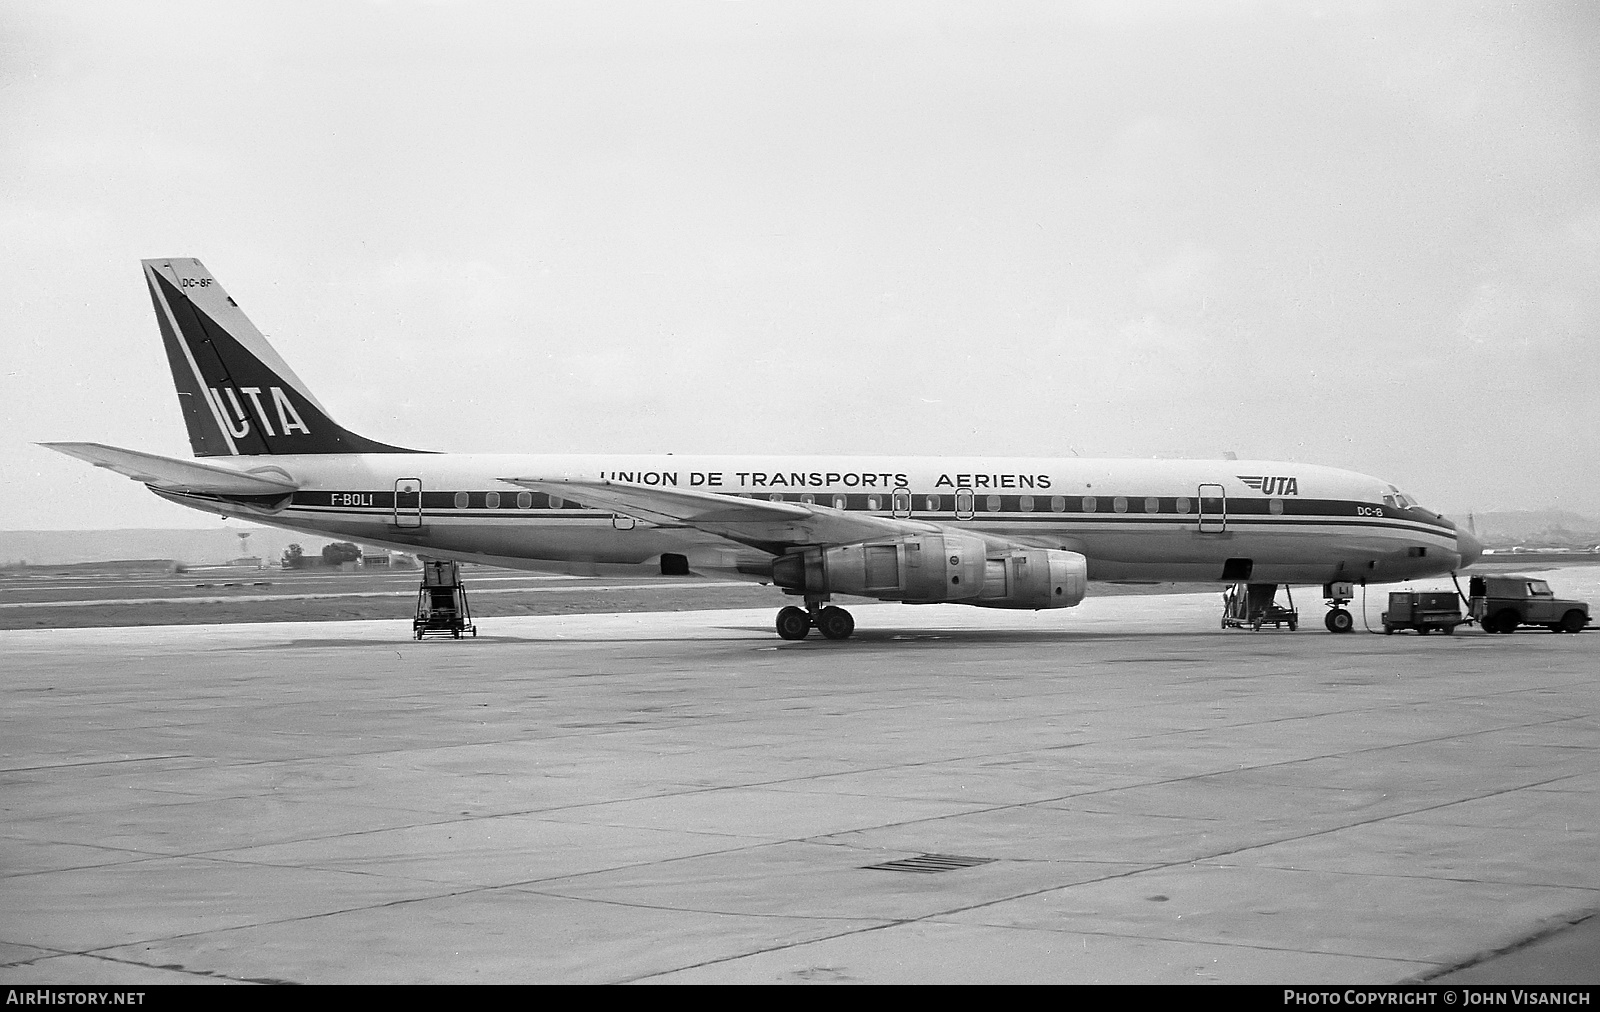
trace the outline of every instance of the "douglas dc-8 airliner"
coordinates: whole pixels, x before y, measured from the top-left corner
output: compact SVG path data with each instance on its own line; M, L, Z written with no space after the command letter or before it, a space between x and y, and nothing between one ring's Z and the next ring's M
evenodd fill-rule
M410 450L363 437L339 426L198 260L170 257L142 262L194 456L190 461L92 443L42 444L142 482L164 499L203 511L430 556L527 569L596 573L721 574L775 585L805 604L781 608L775 626L781 638L802 639L814 628L835 641L851 636L853 617L828 601L834 593L893 601L1033 610L1077 606L1091 581L1248 584L1251 597L1271 602L1277 584L1324 584L1330 631L1350 631L1349 586L1448 574L1477 560L1482 548L1471 536L1381 479L1327 467L1272 461L896 457L631 455L477 455Z

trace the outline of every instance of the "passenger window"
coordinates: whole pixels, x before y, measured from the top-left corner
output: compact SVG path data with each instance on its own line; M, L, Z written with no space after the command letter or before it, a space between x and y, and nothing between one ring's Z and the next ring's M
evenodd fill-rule
M454 506L458 509L464 509L468 507L469 503L469 494L466 492L457 492L454 497Z
M990 512L998 512L1001 508L1001 497L997 495L990 495L986 497L986 510Z
M877 511L880 507L880 499L876 496L869 496L867 499L867 509L870 511Z
M1034 501L1032 496L1024 495L1019 498L1019 510L1025 512L1031 512L1034 508Z
M501 504L501 498L499 492L491 491L486 494L485 503L486 508L491 509L498 509Z
M771 493L768 497L770 501L779 502L785 501L783 493Z
M1124 497L1114 497L1113 506L1115 513L1126 513L1128 508L1128 500Z
M1144 501L1144 506L1145 512L1153 514L1159 512L1159 499L1155 497L1147 497Z
M927 511L936 512L941 509L941 498L938 496L928 496L925 501L925 507Z
M1271 498L1268 503L1269 512L1274 515L1281 515L1284 510L1284 503L1282 499L1276 498Z
M1093 496L1085 496L1082 500L1082 511L1089 513L1097 512L1097 498Z
M847 507L847 501L845 496L839 495L833 496L833 508L840 510L845 510Z
M814 504L814 496L810 493L802 493L800 496L800 502L804 504Z
M1180 514L1186 514L1190 512L1191 506L1190 500L1186 497L1180 497L1176 500L1175 507L1175 511Z
M532 504L532 493L525 491L518 493L516 502L518 508L525 509L531 508Z
M559 509L563 508L564 502L563 497L552 495L548 497L550 509Z
M1064 496L1052 496L1050 502L1052 512L1064 512L1066 508L1066 501Z

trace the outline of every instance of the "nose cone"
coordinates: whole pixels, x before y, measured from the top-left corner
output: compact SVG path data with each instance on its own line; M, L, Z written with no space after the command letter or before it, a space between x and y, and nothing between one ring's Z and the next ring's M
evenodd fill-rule
M1480 559L1483 551L1483 546L1472 534L1458 530L1456 533L1458 553L1460 557L1460 567L1465 568L1470 566Z

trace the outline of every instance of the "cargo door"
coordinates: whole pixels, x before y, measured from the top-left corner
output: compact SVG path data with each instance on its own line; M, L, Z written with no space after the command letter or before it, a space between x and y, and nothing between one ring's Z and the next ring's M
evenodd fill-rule
M402 478L395 481L393 516L393 525L399 528L417 528L422 525L421 502L422 484L420 478Z

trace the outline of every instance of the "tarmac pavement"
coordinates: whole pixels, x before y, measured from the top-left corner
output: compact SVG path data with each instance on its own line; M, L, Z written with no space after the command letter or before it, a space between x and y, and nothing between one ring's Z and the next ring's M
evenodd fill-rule
M1600 981L1600 829L1600 635L1331 636L1310 601L1299 633L1219 631L1217 594L1098 598L1053 614L884 605L855 608L855 639L785 643L771 633L772 610L479 619L478 639L411 641L405 622L300 623L0 632L0 983L359 982L1084 982L1377 983L1527 976L1562 985ZM928 853L983 861L932 873L872 867Z

